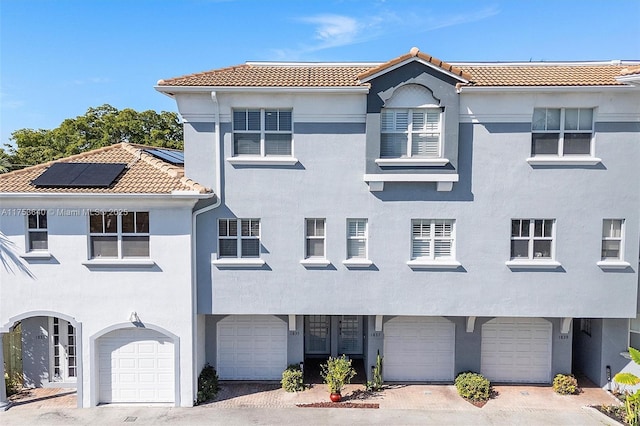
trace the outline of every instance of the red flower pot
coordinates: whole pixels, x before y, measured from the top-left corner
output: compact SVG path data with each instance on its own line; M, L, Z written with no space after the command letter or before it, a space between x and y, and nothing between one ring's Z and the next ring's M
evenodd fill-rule
M339 402L341 399L341 394L339 393L331 393L330 396L331 401L334 402Z

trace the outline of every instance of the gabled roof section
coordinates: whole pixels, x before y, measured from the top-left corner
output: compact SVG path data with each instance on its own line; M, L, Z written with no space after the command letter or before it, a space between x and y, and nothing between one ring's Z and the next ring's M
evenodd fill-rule
M296 64L250 63L241 65L157 81L159 87L167 86L174 87L190 86L237 87L285 87L298 88L351 87L362 87L356 76L372 67L366 65L338 64L327 65L321 64Z
M452 75L465 84L473 79L472 75L457 67L432 56L421 52L417 47L413 47L408 54L403 55L368 70L358 75L358 79L363 82L370 80L373 77L399 66L414 60L420 60L448 74Z
M212 193L210 190L184 176L184 168L161 160L145 152L148 146L125 143L116 144L38 165L29 167L0 175L0 193L49 193L120 194L145 194L170 195L175 192L182 192L186 191L201 194ZM31 183L52 165L57 163L74 163L127 164L124 171L109 187L38 187Z

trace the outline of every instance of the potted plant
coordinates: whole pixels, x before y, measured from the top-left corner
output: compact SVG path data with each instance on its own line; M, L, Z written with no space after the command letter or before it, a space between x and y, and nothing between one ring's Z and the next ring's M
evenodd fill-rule
M351 364L353 362L344 355L334 358L330 357L325 364L321 364L321 375L328 387L331 401L336 402L340 401L341 397L341 392L344 386L349 383L356 373Z

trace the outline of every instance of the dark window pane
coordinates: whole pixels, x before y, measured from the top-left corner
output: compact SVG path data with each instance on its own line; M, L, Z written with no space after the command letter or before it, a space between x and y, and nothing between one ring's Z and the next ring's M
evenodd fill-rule
M563 151L565 155L590 155L591 151L591 134L585 133L570 133L565 135L564 140Z
M307 239L307 257L324 257L324 239Z
M247 111L244 110L240 111L234 111L233 114L233 129L234 131L238 131L247 130L246 125L246 112Z
M92 258L100 258L104 257L111 258L117 258L118 254L117 241L117 237L113 236L92 236L91 239L91 254Z
M521 236L520 233L520 229L521 221L519 220L512 220L511 235L513 237L517 237Z
M133 237L135 236L126 236L122 238L122 257L149 257L149 237L147 236Z
M558 155L558 146L559 134L536 133L532 133L532 155Z
M261 130L260 119L260 110L249 110L247 113L248 121L247 130L252 131L259 131Z
M290 111L279 111L279 130L282 131L291 131L292 129L292 112Z
M36 229L38 224L37 215L35 214L32 214L28 215L28 228L32 229Z
M48 250L47 232L35 232L31 231L33 232L29 232L29 246L30 250Z
M47 227L47 215L46 213L42 213L38 215L38 223L39 221L38 227L41 229L46 229Z
M292 152L291 147L291 134L265 134L265 155L284 156L290 156Z
M242 251L242 257L259 257L259 250L260 244L258 239L243 239L241 243Z
M238 133L234 135L234 155L260 155L260 134Z
M609 241L603 241L602 248L602 259L619 259L620 249L620 241L607 240Z
M278 127L278 114L277 110L266 110L265 113L265 131L275 131L279 130Z
M104 215L105 221L105 232L108 233L117 233L117 215L115 214L106 214Z
M534 245L533 249L534 253L534 258L551 258L551 240L537 240L539 241L534 241Z
M219 257L237 257L237 240L233 239L219 239Z
M93 233L103 233L103 216L102 214L98 214L92 213L90 217L90 232Z
M524 240L511 240L511 258L528 258L528 241Z
M407 153L407 144L408 136L405 134L396 133L398 134L388 133L390 134L381 134L381 145L380 158L397 158L406 157Z
M149 213L147 212L136 212L136 232L139 233L149 233Z
M134 233L135 231L135 213L133 212L126 212L122 214L122 232L125 233Z

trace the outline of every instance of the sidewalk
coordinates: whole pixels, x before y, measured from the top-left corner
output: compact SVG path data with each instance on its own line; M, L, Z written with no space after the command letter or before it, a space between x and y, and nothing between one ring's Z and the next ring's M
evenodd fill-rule
M141 404L121 406L109 405L84 409L69 408L70 398L68 389L60 390L63 394L57 407L55 395L37 398L38 391L51 390L33 390L33 403L21 403L0 414L0 422L3 426L14 425L56 425L60 424L105 425L128 423L139 425L163 424L178 425L329 425L338 424L361 425L508 425L552 425L563 426L616 425L616 423L594 409L584 408L590 405L615 404L614 397L596 386L584 387L582 394L569 396L557 395L550 386L494 386L497 395L481 408L476 407L459 397L453 385L398 385L388 384L382 393L364 394L362 385L349 385L343 393L345 402L360 404L378 404L379 408L300 408L297 404L309 404L328 401L328 393L325 385L316 385L303 392L287 393L276 383L223 383L215 401L192 408L152 407Z

